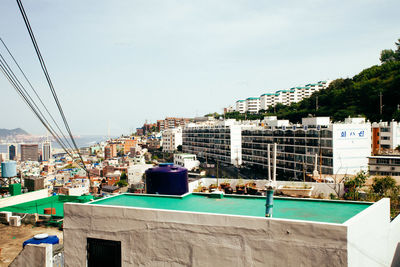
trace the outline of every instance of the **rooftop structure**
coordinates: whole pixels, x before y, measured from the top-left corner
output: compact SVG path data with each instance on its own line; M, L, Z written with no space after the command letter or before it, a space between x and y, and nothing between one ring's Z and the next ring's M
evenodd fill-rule
M265 218L265 197L238 197L230 196L219 199L211 198L207 195L190 194L176 197L166 196L124 194L84 204L65 204L64 241L65 265L70 266L80 266L101 260L121 263L121 265L172 265L177 262L187 266L333 266L387 266L392 263L397 244L400 240L400 220L389 221L389 199L384 199L375 204L367 203L276 198L272 218ZM97 252L108 248L110 253L102 254Z

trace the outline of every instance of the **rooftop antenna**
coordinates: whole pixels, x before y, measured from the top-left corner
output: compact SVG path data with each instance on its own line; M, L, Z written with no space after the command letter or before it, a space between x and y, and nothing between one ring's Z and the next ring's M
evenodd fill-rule
M107 126L108 130L107 128L108 139L107 137L108 141L110 138L110 121L108 121Z

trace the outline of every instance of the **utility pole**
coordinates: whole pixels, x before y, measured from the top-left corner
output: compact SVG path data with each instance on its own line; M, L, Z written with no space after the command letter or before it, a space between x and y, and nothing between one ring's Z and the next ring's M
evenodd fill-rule
M383 107L382 102L382 93L381 91L379 95L380 99L380 115L382 116Z
M316 96L316 110L317 112L319 107L318 104L318 96Z

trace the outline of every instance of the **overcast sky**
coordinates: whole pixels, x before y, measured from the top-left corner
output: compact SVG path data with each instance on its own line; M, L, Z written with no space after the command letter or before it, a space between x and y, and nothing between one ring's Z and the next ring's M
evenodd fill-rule
M74 134L107 134L108 124L112 134L128 133L140 126L147 120L151 122L168 116L191 117L203 115L213 111L222 112L223 107L233 104L236 100L311 82L342 77L351 77L363 69L378 63L381 49L394 48L394 43L400 36L400 1L371 0L347 1L291 1L179 0L173 1L83 0L23 0L27 14L68 120ZM15 0L0 0L0 36L8 45L34 85L54 112L55 108ZM0 76L0 128L13 128L20 127L33 134L44 134L45 130L29 110L3 76Z

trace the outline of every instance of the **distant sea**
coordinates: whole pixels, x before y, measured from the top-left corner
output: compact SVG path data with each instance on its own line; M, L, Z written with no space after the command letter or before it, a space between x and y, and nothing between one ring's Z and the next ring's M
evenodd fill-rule
M87 147L107 140L108 138L107 136L101 135L81 135L74 137L75 141L78 147L78 148ZM33 140L25 140L24 144L25 143L32 143L41 144L46 138L44 137L42 138L36 138ZM8 153L8 147L7 143L0 143L0 153ZM56 149L61 149L60 145L56 142L52 140L52 147ZM18 144L18 152L20 148ZM15 143L11 141L10 141L9 143ZM39 149L41 149L41 147L39 144ZM73 144L70 141L71 145ZM113 138L115 137L110 137Z
M74 138L76 143L79 148L86 147L102 142L107 140L108 138L107 136L99 135L82 135ZM55 148L61 148L57 142L53 141L51 145Z

